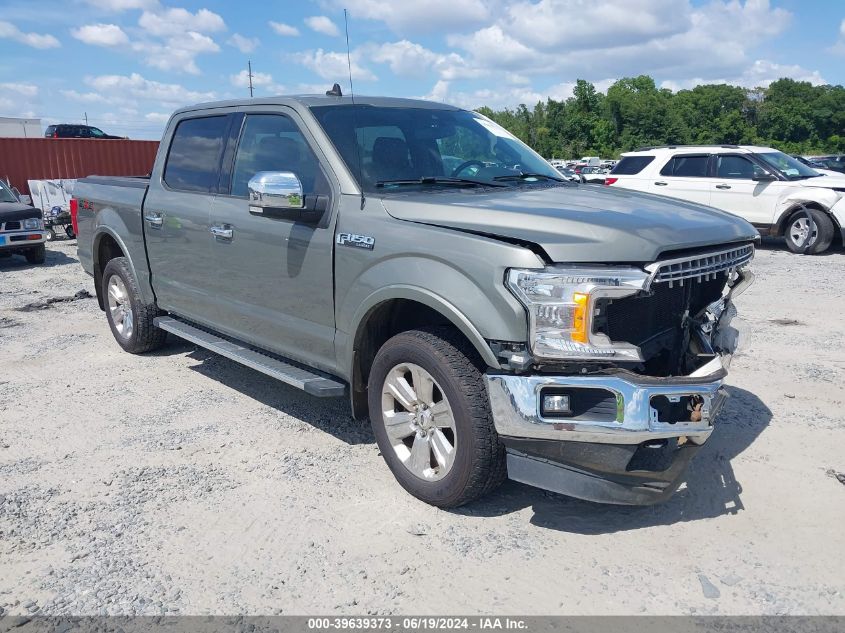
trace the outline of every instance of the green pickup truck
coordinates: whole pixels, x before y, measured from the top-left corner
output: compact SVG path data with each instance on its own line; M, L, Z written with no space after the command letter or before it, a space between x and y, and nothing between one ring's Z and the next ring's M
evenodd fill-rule
M417 498L439 507L458 507L492 491L506 478L596 502L646 505L668 498L679 484L690 458L709 437L724 396L722 385L736 342L732 298L753 280L748 270L758 233L744 220L704 206L634 192L568 182L546 161L501 127L478 113L428 101L326 95L219 101L178 110L170 120L149 178L91 177L77 181L79 255L118 343L130 354L162 347L169 332L320 397L349 397L355 418L370 419L379 449L398 482Z

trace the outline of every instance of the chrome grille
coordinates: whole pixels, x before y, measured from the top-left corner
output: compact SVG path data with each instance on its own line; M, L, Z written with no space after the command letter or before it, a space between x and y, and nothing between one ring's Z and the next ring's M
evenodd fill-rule
M682 285L685 279L694 279L707 281L723 271L732 271L745 265L753 259L754 253L754 247L750 243L741 246L725 250L656 262L645 268L652 273L652 283L669 283L671 287L676 281Z

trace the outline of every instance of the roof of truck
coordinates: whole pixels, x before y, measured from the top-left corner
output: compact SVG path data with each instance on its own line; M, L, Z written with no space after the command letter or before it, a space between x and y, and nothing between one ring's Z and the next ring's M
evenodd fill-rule
M357 95L353 97L348 95L339 97L315 94L305 95L275 96L237 99L231 100L202 103L181 108L176 110L175 114L205 109L228 107L266 105L303 105L307 107L318 106L343 105L368 105L384 107L440 109L449 110L460 110L457 107L441 103L418 99Z

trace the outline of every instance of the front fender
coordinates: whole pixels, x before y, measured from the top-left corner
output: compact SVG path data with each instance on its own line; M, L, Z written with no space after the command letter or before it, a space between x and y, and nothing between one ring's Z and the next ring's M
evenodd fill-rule
M781 234L787 220L792 213L803 205L816 206L826 211L830 212L842 198L842 194L831 189L805 187L789 193L780 200L776 212L776 220L777 234ZM841 224L842 218L837 218L837 222Z

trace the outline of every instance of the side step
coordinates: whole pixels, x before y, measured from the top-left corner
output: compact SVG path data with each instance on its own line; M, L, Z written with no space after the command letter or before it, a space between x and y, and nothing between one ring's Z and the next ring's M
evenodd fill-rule
M172 317L158 317L153 320L156 326L177 336L256 370L292 386L299 388L312 395L320 397L338 397L345 395L345 385L341 382L326 377L320 374L292 365L225 339Z

